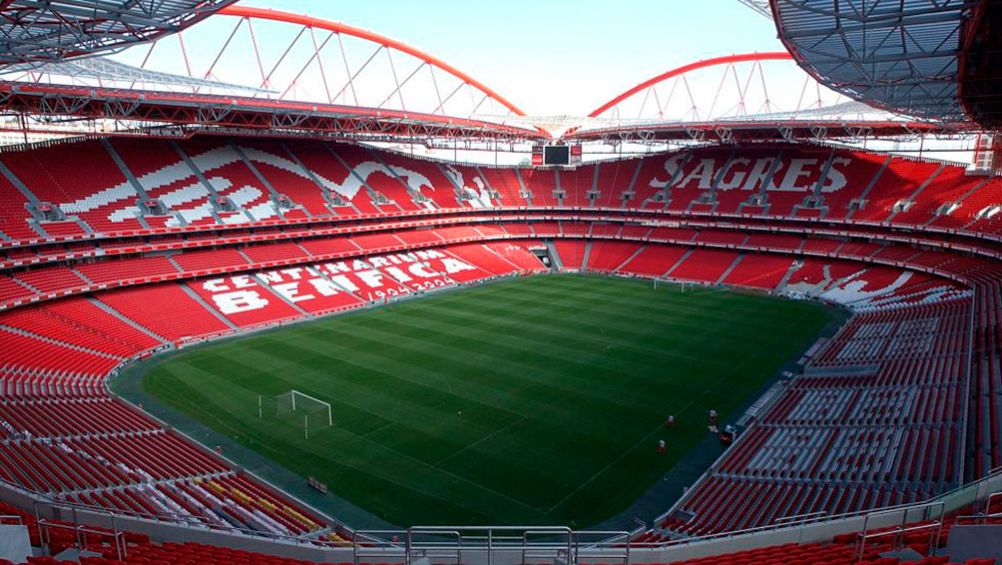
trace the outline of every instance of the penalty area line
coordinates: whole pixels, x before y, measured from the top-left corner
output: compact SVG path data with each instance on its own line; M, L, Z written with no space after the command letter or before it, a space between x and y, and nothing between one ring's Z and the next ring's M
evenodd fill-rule
M437 466L486 441L495 436L507 430L524 421L527 419L523 416L479 439L469 444L458 451L455 452L436 462L434 465Z

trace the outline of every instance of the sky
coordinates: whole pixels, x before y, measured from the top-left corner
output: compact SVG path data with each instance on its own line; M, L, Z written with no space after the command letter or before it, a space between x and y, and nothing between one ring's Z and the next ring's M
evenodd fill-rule
M734 53L783 50L772 22L733 0L431 0L242 0L239 4L302 13L365 28L416 47L470 74L532 115L586 114L603 102L643 80L667 70L700 59Z

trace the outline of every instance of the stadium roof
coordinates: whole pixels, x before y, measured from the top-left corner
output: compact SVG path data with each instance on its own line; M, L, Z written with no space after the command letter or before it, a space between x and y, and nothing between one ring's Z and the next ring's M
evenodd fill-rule
M973 11L982 0L772 0L772 8L780 38L802 67L824 84L856 100L919 118L937 121L968 121L970 117L961 99L959 86L963 69L964 43Z
M960 97L968 113L976 122L989 129L1002 129L1002 70L1002 3L998 0L984 0L974 10L964 38L961 79L958 86Z
M127 120L146 123L211 126L225 128L241 128L259 132L312 134L325 136L336 135L374 140L389 138L406 139L425 139L434 137L505 140L516 139L542 139L541 132L517 126L471 118L460 118L395 110L383 110L353 106L267 100L262 98L203 95L107 88L39 85L20 83L0 82L0 107L29 115L82 117L86 118Z
M203 19L237 0L0 0L0 65L30 62L41 63L59 61L67 58L104 52L155 39L181 30Z
M121 63L109 57L92 57L78 58L60 62L46 63L41 65L29 63L11 65L0 70L0 76L33 70L37 73L44 73L69 77L77 80L87 78L94 79L103 84L126 83L180 88L189 87L224 88L232 92L267 94L271 93L266 89L175 74L155 71Z
M886 137L969 131L972 124L958 99L961 56L949 48L974 0L783 0L740 0L763 14L773 13L795 59L808 71L800 88L770 88L764 63L790 61L790 52L734 54L702 60L666 71L632 87L586 116L526 116L519 108L474 78L433 56L395 40L356 27L289 12L232 6L233 0L0 0L0 72L0 108L23 115L122 122L129 131L163 125L232 128L293 134L408 141L436 138L538 142L553 138L607 142L718 141ZM138 67L102 57L64 58L153 41ZM200 33L198 41L185 43L186 32L156 41L216 12L216 33ZM146 64L153 47L177 43L177 55L159 61L185 61L183 69ZM830 99L815 79L878 109ZM912 112L897 105L902 100L922 104ZM978 83L991 101L993 81ZM256 65L244 69L246 52L253 53Z
M772 14L769 0L738 0L743 4L763 16L772 19Z

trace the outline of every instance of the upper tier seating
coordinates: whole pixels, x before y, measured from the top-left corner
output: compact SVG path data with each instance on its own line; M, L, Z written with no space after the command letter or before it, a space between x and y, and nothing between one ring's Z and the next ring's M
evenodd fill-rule
M0 192L3 196L0 200L0 234L3 234L0 241L11 241L41 239L42 235L25 221L28 216L27 206L30 201L2 174L4 170L0 169Z
M513 169L486 167L473 168L450 165L442 165L446 171L452 171L457 183L465 189L479 191L486 189L491 189L499 195L500 199L492 199L498 206L519 207L528 205L527 199L523 197L524 191L520 178Z
M332 213L324 197L325 187L318 184L319 178L297 160L288 143L284 142L259 140L244 140L236 145L258 173L265 179L278 194L288 197L288 209L283 210L283 216L288 217L291 212L299 207L310 217L330 217Z
M151 228L180 226L183 217L193 219L198 215L205 217L211 213L212 205L207 198L207 189L199 182L185 156L174 143L156 140L141 140L112 140L109 146L122 160L135 179L146 198L151 201L156 200L164 207L163 214L158 211L147 214L134 202L123 201L106 219L113 222L121 215L142 216L142 221Z
M462 208L465 203L457 199L458 192L456 187L437 164L422 160L409 158L389 152L383 153L372 151L373 157L381 160L400 179L406 184L410 191L430 200L433 205L439 208ZM429 203L425 203L423 207L431 207Z
M559 201L556 195L558 176L558 171L542 169L521 169L517 171L519 175L531 194L532 205L536 207L551 207L559 205Z
M404 171L391 169L374 154L363 148L355 146L345 145L334 149L338 158L344 162L353 171L353 175L363 184L373 198L373 202L380 211L388 212L397 211L414 211L420 208L409 190L409 186L400 175L408 173Z
M629 195L638 169L644 161L637 159L631 159L597 164L598 176L595 186L598 192L598 196L595 202L595 207L604 208L621 208L624 201L624 197Z
M282 217L270 189L251 169L252 165L237 144L209 139L196 138L177 142L178 147L188 162L195 181L189 188L196 191L199 196L177 212L186 224L205 224L216 223L215 217L223 224L236 224Z
M0 159L13 176L26 186L39 203L47 203L56 207L68 217L81 219L97 231L111 231L115 229L115 221L109 216L124 205L134 207L140 195L118 167L105 147L104 143L99 141L87 141L70 145L59 145L22 152L5 153ZM54 236L87 233L78 226L62 232L53 223L50 227ZM139 229L132 213L130 221L128 217L115 218L127 229Z
M534 206L621 208L780 217L845 219L947 227L996 233L1002 224L1000 181L966 174L962 166L843 149L789 144L768 144L735 148L699 148L671 154L586 165L563 171L477 167L432 162L357 146L299 141L197 139L181 141L139 140L93 141L6 154L0 161L0 192L6 193L0 213L0 240L89 237L91 233L130 233L155 228L244 223L269 219L308 219L392 212L527 205L523 194L530 194ZM50 203L67 216L67 221L38 220L27 207ZM14 182L22 183L28 195L15 188Z
M945 224L951 227L968 229L966 230L998 234L1002 232L1002 178L994 177L979 187L960 203L960 207L950 214L937 218L937 224Z
M590 207L591 201L590 196L595 179L595 174L594 167L580 167L572 170L559 171L559 176L560 188L563 193L561 201L561 205L566 207L585 208Z
M853 219L876 221L888 221L894 216L894 207L900 203L909 199L928 184L934 182L943 170L944 166L935 163L902 159L894 159L867 194L866 205L853 215Z
M328 191L332 198L333 210L339 215L373 214L382 211L373 202L372 197L363 181L364 171L354 172L327 144L301 142L290 146L292 155L308 169Z

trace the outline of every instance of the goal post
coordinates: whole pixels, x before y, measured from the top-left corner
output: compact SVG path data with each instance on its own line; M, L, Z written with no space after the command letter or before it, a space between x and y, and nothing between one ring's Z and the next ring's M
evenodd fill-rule
M682 294L686 293L687 286L691 289L691 284L681 280L677 281L656 277L652 279L653 290L658 290L660 285L664 285L670 288L673 284L679 287L680 291Z
M299 421L298 415L302 415L302 422L305 439L309 439L310 428L325 427L333 427L333 411L330 403L300 391L293 389L285 393L274 396L258 395L258 416L260 420L271 416L281 419L287 419L295 422Z

